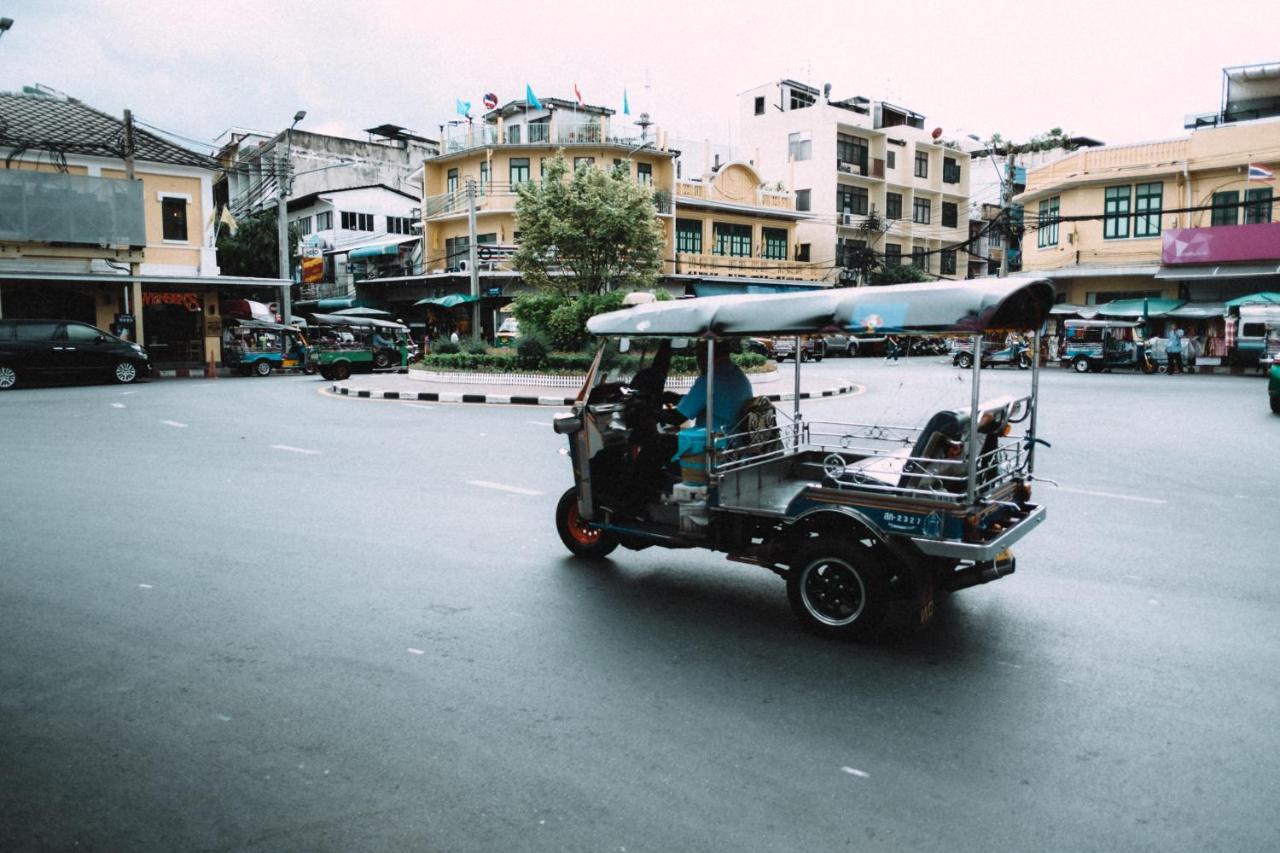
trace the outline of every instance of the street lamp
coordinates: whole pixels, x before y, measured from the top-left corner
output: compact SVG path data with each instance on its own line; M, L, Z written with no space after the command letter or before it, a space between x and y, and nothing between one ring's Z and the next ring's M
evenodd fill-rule
M282 287L282 297L280 301L282 323L288 326L291 322L291 296L292 278L289 266L289 257L287 211L286 201L289 190L289 163L291 144L291 131L306 115L305 110L298 110L295 114L292 123L285 133L285 153L283 159L277 158L277 196L278 240L278 275L287 282Z
M4 17L0 17L0 37L11 28L14 22L12 18Z

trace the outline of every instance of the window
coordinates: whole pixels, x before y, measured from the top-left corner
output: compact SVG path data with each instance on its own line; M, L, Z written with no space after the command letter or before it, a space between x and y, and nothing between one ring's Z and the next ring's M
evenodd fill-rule
M955 203L942 201L941 206L941 226L954 228L958 227L958 205Z
M644 185L652 185L653 181L652 174L652 165L647 163L636 163L636 175L637 183Z
M340 213L341 230L362 231L366 231L370 232L374 231L373 214L344 211Z
M944 275L954 275L956 272L956 250L952 249L945 249L941 251L940 260L940 273Z
M763 115L765 112L765 98L762 96L756 96L754 99L754 115Z
M805 131L788 134L788 157L790 161L802 161L809 160L812 155L812 145L810 132Z
M613 164L613 169L614 173L620 173L629 176L629 168L621 158L614 158L612 162Z
M1104 198L1104 239L1114 239L1127 238L1129 234L1130 186L1106 187Z
M898 193L886 192L886 219L893 220L902 220L902 195Z
M68 323L65 328L66 334L66 338L71 341L95 341L102 333L97 329L87 325L76 323Z
M814 105L816 101L816 94L791 88L789 106L791 110L801 109L809 107Z
M506 142L509 144L520 144L521 140L521 125L515 124L506 126Z
M795 260L798 262L810 262L811 247L811 243L800 243L796 245Z
M39 341L52 339L58 330L59 323L28 322L30 323L17 323L15 330L15 335L18 340L35 340Z
M1244 224L1252 224L1267 223L1271 221L1272 215L1272 189L1268 188L1252 189L1247 190L1245 194Z
M751 226L738 224L713 222L714 244L713 254L737 257L751 257L752 231Z
M901 245L892 243L885 243L883 266L895 266L901 264Z
M859 251L867 249L867 242L863 240L847 240L843 238L837 238L835 261L835 266L848 268L854 266L858 259Z
M1058 219L1060 207L1060 197L1055 197L1039 202L1039 222L1037 236L1037 244L1039 248L1054 246L1058 245Z
M929 199L925 198L918 198L913 200L913 214L912 219L913 223L922 224L929 224L931 221L931 203Z
M332 211L324 211L316 214L315 218L317 231L327 231L333 229L333 215Z
M677 219L676 226L676 253L702 254L702 220L684 219Z
M886 160L887 168L892 169L896 169L896 151L886 151Z
M914 172L914 176L920 178L927 178L928 174L929 156L927 152L921 151L917 151L915 155Z
M387 216L387 232L392 234L411 235L413 232L412 224L413 220L408 217L403 217Z
M509 161L509 183L514 187L530 180L530 159L526 157L519 158L513 157Z
M459 172L457 168L448 169L446 184L446 197L445 201L446 209L452 209L459 186Z
M867 188L846 186L840 185L837 190L837 212L845 214L867 215L869 207L869 197Z
M912 258L911 265L922 270L927 268L928 263L927 258L926 249L922 247L912 247Z
M492 183L492 172L491 163L487 160L480 162L479 192L482 196L491 191Z
M184 241L188 240L187 217L187 200L183 198L165 197L161 199L162 207L163 239L167 241Z
M308 235L312 233L313 223L312 216L300 217L296 222L300 235Z
M797 211L811 211L811 189L798 189L796 192L796 198L795 203Z
M1225 192L1214 192L1213 197L1213 208L1211 216L1211 226L1226 226L1238 224L1239 216L1239 193L1235 190Z
M1134 198L1134 236L1138 238L1159 236L1161 232L1162 183L1136 184Z
M960 183L960 166L954 158L944 157L943 162L943 174L942 178L944 183L956 184Z
M838 163L854 164L860 167L861 174L867 174L867 168L869 149L867 140L860 137L844 134L837 134L837 159Z
M545 178L546 164L547 158L543 157L539 157L539 163L540 169L539 176L540 180Z
M766 227L762 229L763 257L772 260L787 260L787 229L770 228Z
M573 161L573 168L575 173L581 169L590 168L594 166L595 161L595 157L575 157Z

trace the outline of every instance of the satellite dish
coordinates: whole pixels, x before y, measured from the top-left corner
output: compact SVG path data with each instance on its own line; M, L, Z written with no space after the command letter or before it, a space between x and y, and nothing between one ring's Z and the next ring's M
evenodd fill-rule
M940 138L943 132L942 127L937 127L933 129L931 135L932 139L936 140Z

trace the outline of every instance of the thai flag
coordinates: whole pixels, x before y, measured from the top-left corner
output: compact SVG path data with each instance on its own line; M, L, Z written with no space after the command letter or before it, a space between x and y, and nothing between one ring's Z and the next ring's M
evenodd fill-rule
M580 91L575 81L573 85L573 90L577 101L579 105L584 105L584 101Z
M483 103L486 108L491 110L496 108L498 105L498 98L496 93L488 92L483 95Z
M1252 181L1256 180L1261 181L1269 181L1274 179L1274 172L1260 165L1250 163L1248 166L1247 180Z

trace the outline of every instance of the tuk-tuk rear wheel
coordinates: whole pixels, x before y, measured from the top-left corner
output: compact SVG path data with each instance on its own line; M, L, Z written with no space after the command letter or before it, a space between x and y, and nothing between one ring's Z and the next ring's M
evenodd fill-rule
M348 379L351 375L351 366L346 362L339 362L332 365L331 370L334 380L341 381Z
M579 515L577 492L575 488L571 488L563 494L558 503L556 511L556 525L558 534L569 551L577 556L592 559L602 559L614 550L618 545L617 538L607 532L590 527Z
M800 552L787 575L787 592L792 609L807 629L821 636L841 639L866 640L874 636L883 622L888 607L888 586L884 570L871 548L857 541L832 541L827 537L821 537Z
M272 371L272 362L262 359L255 363L254 370L258 376L263 377L269 376Z
M1088 373L1092 369L1087 358L1080 356L1073 361L1073 369L1078 373Z

